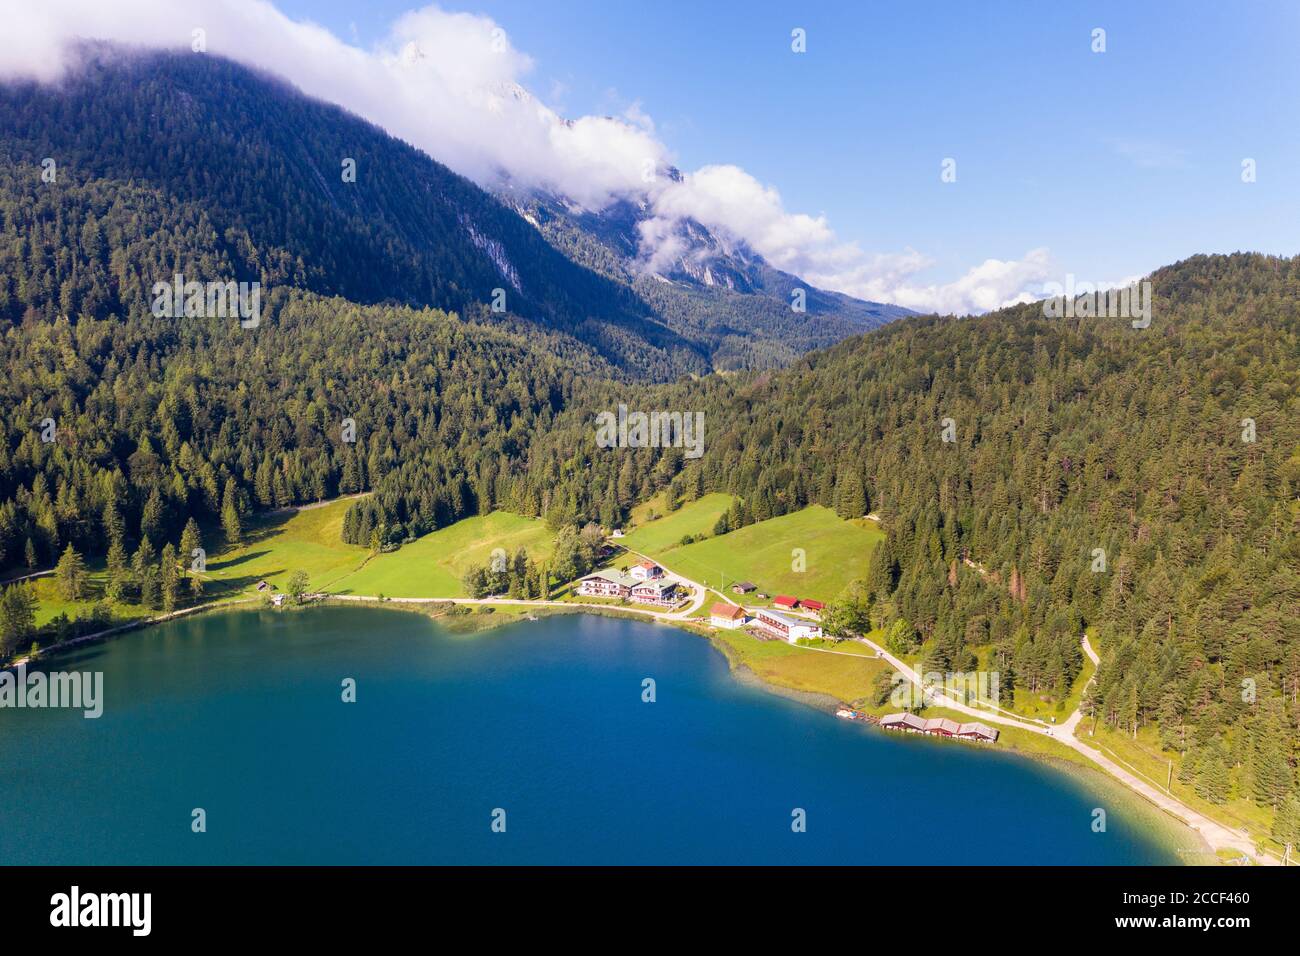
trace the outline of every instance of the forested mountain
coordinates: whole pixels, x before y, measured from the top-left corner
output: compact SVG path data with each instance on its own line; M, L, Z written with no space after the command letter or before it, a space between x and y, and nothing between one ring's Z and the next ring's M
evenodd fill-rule
M499 201L422 153L336 107L309 99L278 80L217 57L163 52L133 53L103 45L86 45L84 64L58 86L24 83L0 84L0 166L3 170L0 317L17 322L25 313L127 317L148 306L151 285L178 272L199 281L260 281L266 289L289 286L366 304L389 303L485 315L497 289L503 290L505 310L541 327L568 332L632 374L657 378L709 370L705 349L671 331L633 291L567 259ZM42 180L42 161L56 163L54 183ZM355 161L355 181L345 181L345 160Z
M85 44L83 64L58 86L24 83L0 84L0 159L7 172L3 202L10 203L0 317L18 321L28 308L75 316L129 315L153 283L183 269L200 281L233 279L336 295L360 304L395 304L485 315L496 297L508 313L576 337L630 375L660 380L713 368L774 365L899 315L904 311L810 289L807 313L792 312L789 291L799 280L751 261L752 282L771 286L761 294L698 295L644 289L634 273L574 253L573 242L602 243L594 231L560 243L507 205L424 154L337 107L310 99L276 78L210 55L129 51L106 44ZM41 162L55 162L56 182L43 182ZM162 232L152 227L161 219L173 228ZM105 228L123 230L106 242ZM55 208L58 233L48 219Z

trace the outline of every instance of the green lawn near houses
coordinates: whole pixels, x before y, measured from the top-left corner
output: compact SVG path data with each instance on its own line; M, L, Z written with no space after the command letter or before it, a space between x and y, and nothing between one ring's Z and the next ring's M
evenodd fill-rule
M709 618L711 609L714 604L734 604L739 602L734 596L729 601L717 592L711 589L708 589L704 600L700 606L689 616L693 618Z
M882 660L851 653L830 653L807 647L799 647L780 640L761 640L742 629L717 629L713 638L734 665L742 664L758 677L769 683L803 692L825 695L844 702L854 702L867 697L878 674L890 667Z
M845 521L823 506L810 507L685 546L644 549L676 572L717 589L746 579L771 596L785 594L828 601L836 599L852 581L866 576L872 552L885 535L873 523ZM742 599L747 604L764 604L752 593ZM798 570L799 556L794 549L802 549L802 570Z

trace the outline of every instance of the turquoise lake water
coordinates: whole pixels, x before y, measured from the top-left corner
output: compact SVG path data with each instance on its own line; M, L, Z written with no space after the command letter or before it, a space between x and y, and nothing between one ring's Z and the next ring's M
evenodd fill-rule
M210 614L147 629L66 655L49 668L104 672L104 715L89 721L78 711L0 709L0 863L84 864L364 863L847 864L1127 864L1180 862L1173 841L1148 808L1112 787L976 745L896 737L735 681L723 657L699 636L649 623L583 615L552 617L472 635L451 635L424 617L397 610L337 608ZM192 809L206 810L206 833L191 832ZM1095 807L1107 809L1106 833L1091 829ZM357 681L357 702L343 703L341 682ZM642 679L656 681L656 702L642 702ZM806 832L791 831L796 808L806 814ZM491 831L496 809L505 810L505 833Z

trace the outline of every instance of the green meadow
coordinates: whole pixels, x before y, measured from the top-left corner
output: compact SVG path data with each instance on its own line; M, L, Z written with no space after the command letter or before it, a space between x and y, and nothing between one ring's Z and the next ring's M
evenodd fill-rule
M849 653L832 653L792 645L780 640L761 640L743 630L718 630L713 639L734 665L742 665L765 682L803 692L823 695L845 702L857 702L868 696L878 675L889 668L886 662L868 656Z
M291 574L299 569L307 573L311 590L321 590L331 581L347 574L361 566L370 553L365 547L342 543L341 536L343 517L351 501L339 500L320 507L292 512L277 512L256 517L245 530L242 543L234 548L215 550L209 545L208 573L205 580L207 593L247 590L263 579L282 590Z
M392 553L375 555L352 572L329 581L324 589L337 594L383 595L387 597L466 597L460 578L472 564L487 565L495 548L502 548L511 557L522 547L534 561L549 559L554 550L554 535L541 520L500 511L486 515L468 518L424 536Z
M553 553L554 536L542 521L504 512L469 518L425 536L392 553L372 555L367 548L341 542L342 520L350 501L340 500L312 509L264 514L251 520L238 547L224 549L214 539L220 532L205 528L203 542L209 553L204 581L203 602L249 596L262 579L283 592L292 573L302 569L308 576L310 590L332 593L400 597L465 597L460 578L469 564L488 564L493 550L501 546L511 555L522 546L534 560L545 560ZM53 575L31 581L38 600L36 623L41 627L62 612L72 617L88 614L96 602L102 599L106 575L101 561L89 566L89 587L85 600L67 601L60 596ZM114 624L154 616L161 612L133 604L120 602L110 605ZM183 584L181 607L188 603L188 590Z
M646 521L624 537L619 543L628 549L648 554L653 554L677 546L684 536L710 535L720 516L730 507L733 499L729 494L711 493L685 505L673 512L653 519L648 518L654 511L641 511L641 517Z
M263 579L283 590L290 574L299 569L307 573L312 590L331 593L399 597L464 597L459 578L471 564L487 564L494 549L500 547L511 555L522 546L534 560L550 557L555 538L542 521L505 512L467 518L408 543L395 552L372 555L367 548L341 541L342 522L350 501L336 501L319 508L269 516L245 533L245 543L208 561L210 592L216 588L243 590Z
M885 535L872 522L845 521L823 506L811 506L803 510L751 525L730 533L683 546L638 547L681 575L719 589L747 579L768 595L787 594L826 601L836 599L851 582L866 575L873 550ZM663 534L650 538L650 531L661 522L672 520L673 515L637 530L638 535L646 532L646 541L678 541L682 535ZM803 550L803 570L797 570L795 549ZM746 603L762 603L752 593L744 598Z

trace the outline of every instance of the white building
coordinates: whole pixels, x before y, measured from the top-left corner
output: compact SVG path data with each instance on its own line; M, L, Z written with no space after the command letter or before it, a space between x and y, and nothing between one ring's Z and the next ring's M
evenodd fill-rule
M676 603L679 599L678 593L679 589L675 582L659 581L640 581L630 589L629 598L634 602L666 606L670 606Z
M822 635L821 627L813 622L793 617L779 612L766 609L760 609L755 612L754 623L764 630L793 644L802 638L816 638Z
M710 622L712 626L731 629L742 627L749 619L743 608L727 603L714 603L710 609Z
M578 591L579 595L624 598L628 597L633 586L638 582L629 576L613 570L605 570L588 575L580 580Z
M630 572L632 576L639 580L652 580L660 577L664 574L663 569L652 561L646 560L633 567Z
M610 569L593 573L581 579L576 592L580 595L626 599L638 603L669 607L680 601L680 587L676 582L642 579Z

